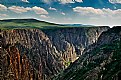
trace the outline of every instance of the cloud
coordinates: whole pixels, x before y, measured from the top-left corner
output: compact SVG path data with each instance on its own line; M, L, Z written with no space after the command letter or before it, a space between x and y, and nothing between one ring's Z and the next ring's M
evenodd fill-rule
M18 6L10 6L12 7L8 7L8 9L16 13L20 13L27 12L31 10L31 8L27 7L26 8Z
M72 3L76 3L74 1L70 0L60 0L59 2L63 3L61 4Z
M29 1L27 0L23 0L21 1L29 3Z
M77 13L78 14L80 15L76 15L75 21L74 19L73 21L79 22L79 21L83 23L84 24L90 24L94 25L92 24L97 25L121 25L120 20L121 22L121 9L113 10L112 10L108 8L109 9L105 8L101 9L97 9L90 7L77 7L73 8L73 11Z
M0 14L0 17L7 17L9 15L5 14Z
M47 18L45 19L50 18L49 16L45 15L40 15L41 18Z
M63 12L60 14L65 15L67 15Z
M121 9L114 10L108 9L102 8L104 9L97 9L90 7L76 7L72 9L74 10L73 11L79 14L80 16L84 16L88 17L97 18L101 17L102 18L116 18L114 19L118 18L116 19L120 18L121 20Z
M49 10L53 10L56 11L58 9L50 7Z
M0 5L0 11L2 11L7 10L7 7L1 4Z
M84 2L81 0L42 0L42 2L46 3L59 2L62 4L65 4L78 2Z
M121 0L109 0L110 3L121 3Z
M72 11L79 13L81 15L94 15L92 14L97 15L103 14L103 11L100 9L95 9L91 7L77 7L72 9L74 10Z
M35 7L32 8L33 11L37 14L48 14L48 12L43 8L35 6Z
M71 3L80 2L84 2L81 0L59 0L59 2L61 2L63 4Z
M74 0L77 2L84 2L81 0Z
M30 11L33 11L37 14L48 14L48 12L43 8L35 6L31 8L30 7L26 7L14 6L10 6L12 7L8 7L8 9L16 13L22 13Z

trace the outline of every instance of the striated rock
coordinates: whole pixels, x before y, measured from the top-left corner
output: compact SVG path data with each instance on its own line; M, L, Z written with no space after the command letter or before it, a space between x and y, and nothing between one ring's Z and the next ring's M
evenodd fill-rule
M83 52L85 48L86 48L90 45L97 42L98 38L102 32L106 31L110 28L109 27L103 26L101 27L84 27L80 28L82 27L76 28L63 28L57 29L43 30L43 31L49 38L52 43L56 48L61 55L62 58L67 62L73 62L81 55L82 55Z
M61 61L58 60L61 60L58 55L56 48L53 48L53 47L49 39L42 31L34 29L20 29L22 30L18 29L20 30L8 30L2 31L2 34L6 40L4 42L7 44L11 45L15 45L19 50L21 54L19 55L23 56L26 52L27 59L28 58L32 65L38 72L39 73L40 73L42 78L40 79L42 79L46 80L45 79L49 80L54 74L57 74L60 69L62 69L63 66L61 65ZM13 57L15 57L14 55ZM18 65L17 63L16 65Z
M70 64L76 60L77 60L84 50L86 48L90 45L97 42L97 40L101 33L109 29L109 27L94 27L88 28L84 27L86 28L67 28L47 29L43 30L35 29L21 29L5 30L1 30L1 44L0 42L1 48L1 56L6 55L9 57L3 61L3 63L6 62L5 66L8 66L4 69L6 70L0 70L4 73L1 73L5 75L8 74L5 72L9 72L12 74L12 78L10 80L14 79L31 80L51 80L51 78L62 70L69 66ZM6 68L9 66L10 69ZM2 67L0 68L5 68L1 65ZM4 60L3 58L0 60ZM2 79L4 80L3 76Z
M38 79L41 80L41 76L40 78L39 73L35 72L36 71L32 66L30 62L26 56L27 55L20 56L19 50L14 46L8 46L8 48L1 47L4 45L1 45L0 52L0 80L34 80ZM2 39L2 37L0 38L1 39ZM0 42L1 43L3 41Z
M107 31L102 33L97 42L86 49L83 55L79 57L80 58L73 63L66 69L64 71L54 78L54 80L120 80L121 76L121 57L120 59L121 53L121 28L119 27L115 27L111 29L110 29Z

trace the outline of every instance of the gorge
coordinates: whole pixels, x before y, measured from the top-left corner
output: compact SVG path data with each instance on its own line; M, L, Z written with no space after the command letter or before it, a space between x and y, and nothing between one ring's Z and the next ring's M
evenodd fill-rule
M64 27L66 28L59 27L55 28L55 25L54 27L45 29L39 28L25 28L1 29L0 32L0 79L3 80L14 80L12 79L19 80L50 80L54 79L59 80L93 80L97 79L101 80L103 76L101 74L103 68L104 70L104 66L108 66L108 64L113 65L111 64L113 59L112 60L113 52L111 51L107 51L105 50L109 47L110 50L110 44L114 46L113 49L114 51L118 51L120 48L120 43L113 44L113 42L120 41L120 28L115 27L110 29L109 27L105 26L84 27ZM112 80L117 77L116 75L112 75L114 76ZM104 76L105 80L109 78L106 76ZM116 59L117 61L117 57L116 55ZM105 74L107 74L106 72L105 70ZM31 21L33 20L28 20ZM112 69L115 70L114 68ZM96 74L91 74L94 73Z

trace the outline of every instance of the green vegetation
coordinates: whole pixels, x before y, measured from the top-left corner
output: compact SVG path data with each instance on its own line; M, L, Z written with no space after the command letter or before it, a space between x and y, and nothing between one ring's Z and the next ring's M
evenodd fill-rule
M25 29L29 28L40 29L52 29L65 28L73 28L73 26L61 25L47 22L43 21L41 21L34 19L10 19L6 20L0 20L0 29L6 29L4 30L9 29ZM91 27L90 25L89 27Z
M67 63L65 60L65 66L68 67L71 63L71 61L67 61Z
M84 67L80 68L77 67L81 65L77 65L76 68L74 68L70 67L73 68L68 71L65 71L58 76L57 75L56 80L61 80L59 79L66 80L85 80L85 78L88 76L86 75L97 74L98 76L99 77L95 76L92 76L90 80L100 80L100 79L102 75L102 80L114 80L116 76L120 76L121 72L121 41L119 40L115 41L110 44L107 44L103 45L98 48L96 48L90 52L88 53L92 55L89 57L93 59L94 60L89 61L88 60L89 58L83 62L83 66ZM100 71L96 73L97 72L91 73L89 72L92 71L97 67L100 68ZM101 63L104 63L102 68L101 67ZM104 53L105 55L106 53L107 57L105 57ZM103 68L104 68L106 69L103 70ZM101 55L100 56L100 57L97 56ZM89 80L87 78L86 80ZM94 59L93 58L91 57L94 57ZM86 53L85 55L87 55ZM72 66L74 67L74 65ZM80 62L81 64L81 61Z
M23 29L24 28L25 29L25 28L35 28L35 29L37 28L37 29L53 29L53 28L62 28L66 26L62 26L63 25L53 24L53 23L48 23L49 22L39 21L34 19L11 19L11 20L2 20L0 21L0 29ZM67 27L67 26L66 27Z

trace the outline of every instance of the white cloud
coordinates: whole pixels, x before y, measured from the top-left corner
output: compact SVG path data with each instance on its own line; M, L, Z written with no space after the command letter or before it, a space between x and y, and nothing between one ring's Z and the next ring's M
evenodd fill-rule
M71 3L80 2L84 2L81 0L57 0L63 4Z
M77 2L84 2L81 0L74 0Z
M7 17L9 15L5 14L0 14L0 17Z
M26 8L18 6L10 6L12 7L8 7L8 9L16 13L20 13L27 12L31 10L31 8L27 7Z
M27 0L23 0L21 1L29 3L29 1Z
M48 14L48 12L43 8L35 6L31 8L30 7L26 7L14 6L10 6L12 7L8 7L8 9L16 13L22 13L30 11L33 11L37 14Z
M45 15L40 15L41 18L51 18L49 16Z
M1 4L0 5L0 10L2 11L7 10L7 7Z
M58 9L50 7L49 10L53 10L56 11Z
M24 2L29 3L29 1L27 0L20 0Z
M109 2L114 3L121 3L121 0L109 0Z
M63 12L61 12L62 15L67 15Z
M84 2L81 0L41 0L46 3L59 2L62 4L72 3L79 2Z
M102 8L104 9L97 9L90 7L75 7L77 8L73 8L73 11L78 13L82 16L94 17L98 17L96 18L101 17L109 17L112 18L110 17L117 18L121 18L121 9L114 10L108 9Z
M81 15L97 15L104 14L102 10L100 9L95 9L91 7L77 7L72 9L74 10L72 11L79 13Z
M43 8L35 6L35 7L32 8L33 11L37 14L48 14L48 12Z
M72 3L76 3L74 1L70 0L59 0L59 2L63 3L61 4Z

